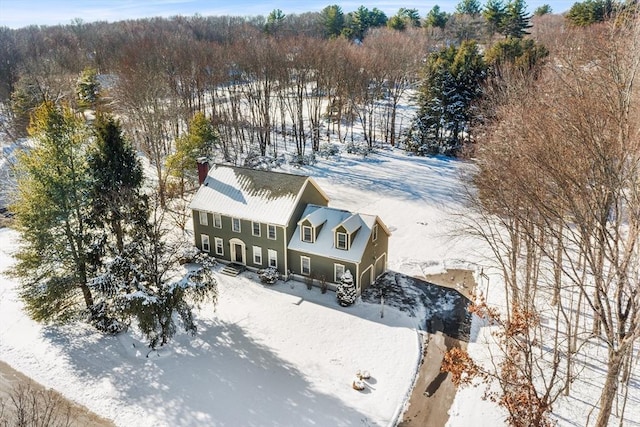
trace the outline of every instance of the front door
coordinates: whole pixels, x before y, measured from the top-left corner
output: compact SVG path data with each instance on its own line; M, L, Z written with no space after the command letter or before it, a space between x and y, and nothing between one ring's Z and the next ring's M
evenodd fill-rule
M237 238L230 239L230 261L234 263L238 263L246 266L246 259L245 257L246 247L245 243L241 240Z
M243 250L243 246L239 244L235 244L234 247L235 257L234 261L238 263L244 264Z

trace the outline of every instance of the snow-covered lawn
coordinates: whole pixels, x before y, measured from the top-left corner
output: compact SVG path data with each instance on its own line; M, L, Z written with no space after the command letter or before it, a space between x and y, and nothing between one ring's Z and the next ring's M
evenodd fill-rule
M113 337L102 336L90 328L77 325L62 327L44 327L29 320L21 311L11 282L3 278L0 298L0 357L19 370L123 426L270 425L313 425L326 426L387 425L398 416L410 387L420 352L415 319L387 307L381 320L378 305L362 303L349 308L340 308L333 292L322 295L318 289L308 290L304 284L292 281L268 287L261 285L255 274L248 272L237 278L219 275L220 299L216 310L206 306L199 314L199 332L195 339L183 334L167 347L149 354L145 344L129 334ZM9 253L17 234L0 229L0 269L11 264ZM351 384L358 369L370 371L371 376L363 393L353 390Z

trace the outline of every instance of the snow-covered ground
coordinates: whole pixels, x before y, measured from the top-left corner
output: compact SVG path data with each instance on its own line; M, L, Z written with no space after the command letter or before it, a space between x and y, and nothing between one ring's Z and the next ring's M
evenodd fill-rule
M114 337L102 336L84 325L44 326L30 321L22 311L15 290L15 282L7 277L0 278L0 358L24 373L123 426L232 425L391 425L400 416L415 375L421 351L417 329L420 319L387 307L381 320L379 305L361 302L349 308L340 308L332 292L322 295L318 289L308 290L303 283L288 282L265 288L250 272L236 279L219 275L221 297L216 309L206 307L198 313L199 332L196 338L180 334L169 346L148 355L145 344L130 334ZM442 211L456 200L457 170L463 164L442 159L423 159L408 157L400 151L381 151L367 159L345 156L309 167L302 171L313 175L332 200L331 205L379 215L392 230L389 268L410 273L424 265L435 265L447 259ZM11 265L11 251L18 244L16 232L5 229L0 230L0 271ZM364 393L353 390L351 384L358 369L368 370L372 376Z
M38 325L23 315L13 280L0 275L0 358L29 376L123 426L364 426L393 425L403 408L417 368L420 349L417 328L421 319L385 306L384 318L380 318L380 306L361 302L347 309L337 306L333 292L323 296L317 288L310 291L302 283L288 282L265 288L252 273L237 278L219 277L221 295L217 308L206 307L198 313L199 334L194 338L181 334L165 348L147 355L146 345L131 334L108 338L81 324L59 327ZM330 205L379 216L390 227L389 269L411 276L426 273L437 273L447 268L480 268L484 261L478 242L455 235L457 216L464 211L460 174L471 166L463 162L442 158L416 158L395 149L381 149L366 158L343 154L299 170L314 177L331 199ZM481 400L482 388L469 388L458 392L450 413L449 426L495 426L504 424L504 413L492 403ZM577 394L588 389L575 386L576 397L561 400L554 408L560 425L583 425L599 391L590 388L587 396ZM473 357L486 361L490 357L487 344L488 329L474 318L469 350ZM640 385L636 374L629 397L625 425L640 426ZM0 229L0 272L12 264L11 251L18 243L14 231ZM372 376L364 393L350 388L356 370L367 369ZM489 304L504 306L504 294L492 277Z

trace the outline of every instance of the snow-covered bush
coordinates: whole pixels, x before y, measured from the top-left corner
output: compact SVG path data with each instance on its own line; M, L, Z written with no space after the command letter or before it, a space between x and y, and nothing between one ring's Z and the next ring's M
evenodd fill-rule
M330 157L338 156L340 152L339 147L335 144L325 143L320 146L318 151L317 154L322 157L326 159Z
M350 142L346 144L346 152L350 154L354 154L359 155L365 157L373 151L366 145L367 144L361 143Z
M263 156L256 152L250 152L245 159L243 163L244 166L252 169L265 170L272 170L277 168L283 164L285 160L283 155L276 157L271 156L267 155Z
M356 287L353 280L353 277L349 270L346 270L340 279L340 283L337 288L336 293L337 299L339 304L344 307L352 305L355 301L357 297L357 292Z
M312 165L316 163L315 153L310 153L312 154L302 155L296 154L291 156L289 163L295 166L297 166Z
M262 269L258 270L258 275L262 283L270 285L275 283L280 277L279 271L272 267L268 267L270 268Z
M189 263L194 263L196 259L199 255L202 252L195 246L191 245L183 249L181 255L179 259L179 263L183 265Z

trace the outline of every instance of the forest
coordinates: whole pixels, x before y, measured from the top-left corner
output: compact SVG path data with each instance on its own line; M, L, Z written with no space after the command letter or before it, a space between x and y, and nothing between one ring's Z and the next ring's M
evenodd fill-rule
M640 23L636 1L585 0L559 16L546 5L529 14L524 0L461 1L453 14L442 13L437 5L423 18L413 9L401 9L392 17L364 6L350 13L333 4L320 12L286 16L277 8L268 17L178 17L12 29L0 28L0 113L3 134L15 141L29 135L44 144L23 158L14 211L19 230L32 246L21 253L16 274L31 278L23 293L34 318L66 320L76 314L64 304L51 304L79 291L95 325L107 331L120 331L127 320L114 314L119 306L146 327L152 346L165 344L176 326L158 324L168 310L177 310L187 323L192 320L178 289L156 265L148 265L143 251L166 254L153 203L163 208L195 185L195 161L202 156L246 166L283 161L306 165L339 149L365 156L382 147L399 147L414 155L444 155L466 159L476 164L477 172L469 180L469 213L462 221L466 232L481 238L489 246L508 295L505 313L478 302L475 313L502 327L498 339L504 358L491 369L477 365L463 352L450 353L449 367L459 384L492 377L501 387L494 399L508 411L510 426L548 425L554 403L569 392L580 371L576 362L597 343L606 347L605 375L593 425L606 426L614 409L626 405L626 394L637 363L640 328L640 96L636 79L640 68ZM131 277L157 277L149 289L165 289L163 306L153 313L144 302L112 298L119 292L130 292ZM158 193L143 195L139 165L131 158L134 151L142 152L153 167ZM64 276L40 265L47 252L36 253L46 245L53 260L56 249L69 254L59 261L82 275ZM41 188L38 180L46 159L75 167L63 176L44 175L56 192ZM194 275L189 282L200 300L211 290L211 278ZM76 178L86 172L120 168L118 177L96 174L81 182ZM412 120L403 122L398 111L408 106L416 111ZM97 145L73 152L76 142L93 138ZM40 215L36 212L45 200L57 208ZM41 293L41 283L63 290ZM55 151L63 141L72 154ZM61 196L59 189L75 189L71 196ZM104 296L98 304L91 292Z

